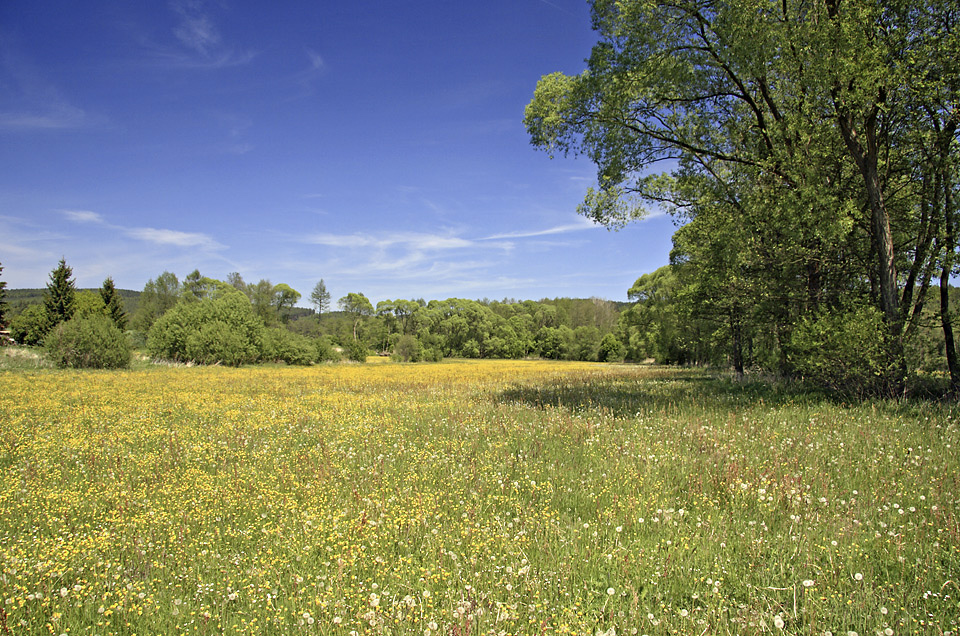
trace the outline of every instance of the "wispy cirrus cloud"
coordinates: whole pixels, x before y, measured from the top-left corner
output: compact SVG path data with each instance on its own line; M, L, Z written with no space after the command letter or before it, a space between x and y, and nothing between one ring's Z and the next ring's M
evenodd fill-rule
M16 49L12 44L0 42L0 96L0 130L20 131L70 129L89 125L92 119L85 110L74 105L25 58Z
M76 223L87 224L97 224L109 229L119 232L130 238L163 246L168 246L188 248L199 248L210 251L225 249L225 246L206 234L167 229L144 227L127 227L110 223L100 214L92 211L84 210L60 210L61 214L68 220Z
M102 216L96 212L84 210L63 210L59 211L67 218L67 220L79 223L96 223L101 224L105 222Z
M125 229L123 233L133 238L161 245L167 245L179 247L198 247L210 250L218 250L226 247L207 235L200 233L185 232L174 230L144 227Z
M451 235L441 235L421 233L400 232L376 235L372 234L352 234L342 235L326 233L318 233L305 236L303 241L311 244L335 247L364 248L375 248L384 249L398 246L416 250L438 250L461 249L475 247L476 243L470 240Z
M548 228L537 230L521 231L497 234L485 237L479 240L496 240L507 239L530 238L562 234L587 230L596 229L600 227L588 219L584 218L580 218L577 222L555 226Z
M167 5L177 18L176 24L166 37L156 41L151 38L140 36L140 43L158 64L171 67L189 69L210 70L246 64L256 57L256 51L240 49L226 42L206 2L202 0L175 0Z

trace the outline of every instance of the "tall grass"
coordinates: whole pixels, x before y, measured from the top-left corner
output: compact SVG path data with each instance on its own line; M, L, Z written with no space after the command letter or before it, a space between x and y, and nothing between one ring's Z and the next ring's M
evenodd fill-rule
M694 372L586 363L498 362L288 368L164 368L122 372L0 371L0 634L581 634L942 633L956 631L960 613L959 412L954 404L876 402L848 405L818 397L726 382Z

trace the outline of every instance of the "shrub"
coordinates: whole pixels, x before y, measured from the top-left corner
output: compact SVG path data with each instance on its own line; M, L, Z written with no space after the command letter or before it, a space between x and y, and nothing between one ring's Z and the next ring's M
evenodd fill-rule
M348 359L358 362L365 362L368 353L367 348L363 343L358 340L353 340L348 342L345 348L345 352Z
M808 383L842 393L860 395L885 393L890 361L886 347L886 331L880 311L872 306L861 306L845 309L829 310L815 317L802 320L792 333L787 350L787 360L793 371Z
M341 357L339 352L333 347L326 336L321 336L314 341L315 358L313 359L317 362L335 362L340 361Z
M17 343L25 345L40 345L50 328L50 322L44 304L34 304L28 306L17 316L11 320L9 327L12 337Z
M393 357L398 360L404 362L418 362L421 358L421 347L419 342L416 337L408 334L399 338L394 346Z
M623 360L626 354L626 349L622 342L612 333L607 333L602 339L600 343L597 355L598 362L618 362Z
M269 361L282 362L293 365L310 365L316 358L316 351L314 343L308 337L294 333L285 328L269 328L264 331L263 348L263 359Z
M215 320L201 325L199 329L189 334L186 340L185 359L201 364L223 364L231 366L236 366L255 361L256 357L251 355L249 344L238 330L220 320Z
M46 337L44 346L49 360L61 368L99 368L108 369L129 367L132 353L131 346L124 333L120 331L109 317L102 315L73 318L54 327Z
M261 356L265 328L261 319L256 316L250 302L243 293L231 290L218 297L187 301L182 300L154 323L148 334L147 347L150 354L156 357L177 361L210 364L218 363L236 366L257 361Z

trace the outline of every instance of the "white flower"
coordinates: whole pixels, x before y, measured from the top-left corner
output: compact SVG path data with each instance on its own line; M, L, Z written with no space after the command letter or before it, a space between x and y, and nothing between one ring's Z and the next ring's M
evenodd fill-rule
M679 611L681 617L685 617L689 614L688 610L684 608Z
M607 589L606 592L609 596L613 596L616 592L615 588L611 587Z
M815 583L813 580L807 579L802 581L802 585L807 588L812 587Z
M370 593L369 600L370 606L375 608L379 606L380 600L379 596L375 593Z
M854 579L858 581L862 581L863 577L862 573L858 572L854 574Z
M342 623L342 617L340 616L335 616L332 620L334 624L338 625Z
M773 619L774 626L779 629L783 629L785 625L784 621L780 615L776 615Z

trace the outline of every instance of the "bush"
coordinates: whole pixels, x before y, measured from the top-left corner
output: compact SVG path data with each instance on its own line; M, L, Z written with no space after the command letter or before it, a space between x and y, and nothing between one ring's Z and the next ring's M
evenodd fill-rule
M358 362L365 362L368 353L367 348L363 343L357 340L353 340L348 342L345 348L345 352L348 359Z
M44 346L49 360L61 368L95 368L110 369L129 367L132 354L131 346L124 333L120 331L109 317L102 315L94 315L87 317L75 317L54 327L46 337Z
M11 336L17 343L25 345L38 345L42 343L44 337L50 329L50 322L44 304L33 304L25 308L19 315L12 319L9 325Z
M239 366L245 363L253 362L256 358L251 355L248 344L239 331L221 320L216 320L200 325L198 330L189 334L186 340L185 359L201 364L223 364L231 366Z
M314 343L306 336L294 333L285 328L269 328L265 330L263 342L263 360L281 362L292 365L310 365L316 358L316 349Z
M333 347L326 336L321 336L314 341L314 349L315 355L314 360L317 362L335 362L340 361L341 357L339 352Z
M622 342L612 333L607 333L602 339L599 346L597 357L598 361L603 362L618 362L623 360L626 354L626 349Z
M837 392L854 395L879 394L886 392L891 360L886 347L886 331L882 315L879 310L870 305L845 309L830 310L816 317L802 320L792 333L787 350L787 360L794 373L808 383Z
M419 342L416 337L408 334L399 338L394 346L393 357L397 360L404 362L418 362L421 358L421 347Z
M157 320L150 329L147 340L147 348L150 354L156 357L183 362L195 362L205 364L226 364L234 366L256 362L263 352L264 326L262 320L257 317L247 297L239 291L229 291L221 296L189 301L183 300Z

